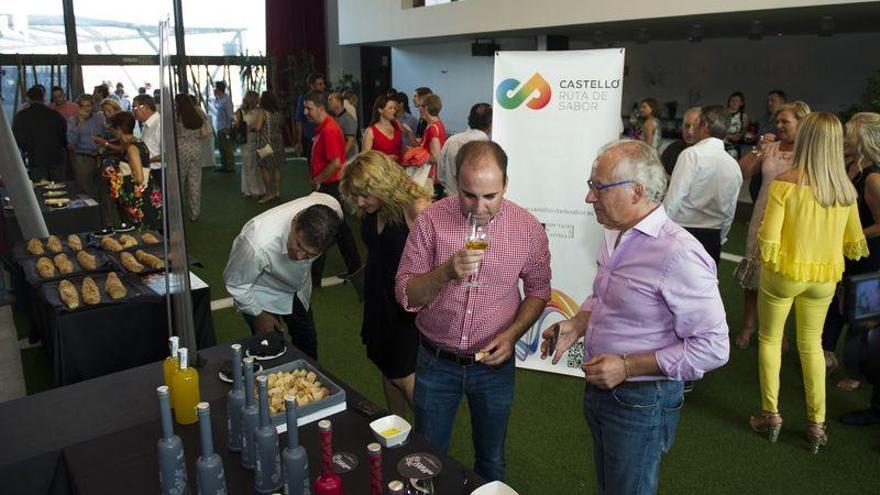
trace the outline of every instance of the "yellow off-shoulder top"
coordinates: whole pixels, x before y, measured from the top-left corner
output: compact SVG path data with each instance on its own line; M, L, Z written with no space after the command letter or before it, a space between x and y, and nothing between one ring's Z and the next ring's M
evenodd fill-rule
M824 207L815 200L810 187L776 179L771 183L765 213L757 235L763 267L774 271L792 280L802 282L836 282L841 279L844 268L844 256L853 260L868 256L868 247L862 230L856 202L850 205Z

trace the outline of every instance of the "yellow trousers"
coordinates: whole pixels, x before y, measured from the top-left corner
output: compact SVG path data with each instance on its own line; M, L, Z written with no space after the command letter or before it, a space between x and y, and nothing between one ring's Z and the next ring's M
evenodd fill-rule
M825 362L821 339L826 314L836 288L836 282L797 282L766 268L761 270L758 299L759 337L759 374L763 411L778 413L778 400L780 384L781 346L785 323L793 302L796 312L797 348L800 356L805 388L808 421L824 423L826 412L825 399L826 395Z

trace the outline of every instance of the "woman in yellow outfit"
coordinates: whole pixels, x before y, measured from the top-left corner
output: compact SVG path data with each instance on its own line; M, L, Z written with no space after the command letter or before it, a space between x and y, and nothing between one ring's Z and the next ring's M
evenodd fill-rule
M762 414L750 419L751 429L768 435L771 442L775 442L782 427L782 418L778 411L779 378L781 363L781 343L785 322L793 303L796 311L798 350L801 360L806 396L808 422L805 435L814 454L829 441L825 431L825 362L820 340L828 307L844 268L844 258L857 259L868 255L867 244L862 230L856 205L856 192L846 173L844 162L842 125L832 113L814 112L804 118L796 135L792 170L781 175L771 184L764 218L757 235L763 267L760 278L758 301L759 331L759 374L762 397Z

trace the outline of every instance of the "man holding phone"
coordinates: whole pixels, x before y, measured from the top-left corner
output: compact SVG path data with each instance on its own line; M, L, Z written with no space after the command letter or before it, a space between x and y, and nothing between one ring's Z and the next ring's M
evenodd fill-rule
M584 416L592 434L598 493L654 494L657 490L660 460L673 444L683 402L683 381L699 379L706 372L724 365L729 357L728 330L713 261L698 240L667 216L662 203L667 177L654 151L642 141L620 140L601 149L593 167L586 202L593 205L598 222L607 229L599 250L593 292L573 318L554 325L543 331L542 359L552 354L554 364L579 338L584 337Z
M333 244L342 218L342 208L334 198L326 194L316 192L270 209L247 222L233 244L223 276L228 293L232 296L236 307L255 334L282 331L286 325L291 335L291 342L312 358L317 359L317 337L311 310L309 306L312 286L310 272L313 261Z

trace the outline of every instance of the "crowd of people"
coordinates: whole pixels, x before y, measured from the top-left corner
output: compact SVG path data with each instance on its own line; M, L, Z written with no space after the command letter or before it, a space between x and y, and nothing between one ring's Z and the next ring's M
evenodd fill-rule
M599 247L593 292L575 317L543 330L542 356L558 361L578 339L585 339L585 420L593 438L597 480L602 493L655 493L661 458L673 445L684 394L707 373L729 360L730 340L717 272L744 180L759 177L745 254L734 275L746 292L743 326L733 340L742 349L758 334L761 410L743 422L775 443L782 425L778 395L784 324L793 305L798 313L796 332L806 394L808 422L803 431L809 449L816 453L826 444L825 369L836 364L833 351L842 325L841 304L831 302L844 275L880 268L871 264L877 250L880 187L880 115L859 113L844 127L833 113L811 111L804 101L787 102L781 90L768 96L768 114L751 145L735 158L728 145L747 136L754 124L743 111L743 95L734 93L727 104L688 108L682 121L682 140L663 144L656 101L642 102L649 132L646 140L622 139L598 150L585 196L606 232ZM227 283L247 293L234 299L254 330L289 327L293 343L315 349L317 335L307 307L311 285L304 268L285 277L289 266L312 263L343 236L345 211L355 211L361 220L361 237L367 247L361 338L381 376L388 407L398 415L413 414L416 430L441 449L448 449L459 401L468 398L477 473L488 480L505 478L504 444L514 387L514 345L536 320L549 299L551 280L549 241L538 219L505 197L508 156L491 138L492 106L481 102L471 107L468 130L447 138L440 116L441 98L422 87L411 96L419 119L407 112L407 96L394 91L376 98L357 153L341 122L327 123L328 100L321 80L302 99L303 116L314 126L298 142L311 144L310 173L314 194L251 219L235 242L226 272ZM476 216L486 218L490 248L470 250L465 243ZM254 304L254 299L274 289L303 298L283 306ZM842 416L840 420L854 425L880 422L880 407ZM314 209L331 209L323 217L336 228L304 222L304 215ZM236 261L251 256L264 262L243 279ZM252 240L265 222L286 242ZM295 328L296 311L309 321ZM287 267L272 259L287 257ZM329 114L344 112L337 103Z
M742 422L776 443L783 424L779 395L785 324L793 307L808 419L802 433L814 454L828 443L825 398L827 371L839 365L834 353L845 322L846 297L839 288L844 276L880 271L880 114L861 112L846 122L775 90L768 94L766 115L754 121L745 113L745 95L733 92L725 105L694 106L683 114L680 139L664 144L658 102L649 98L640 103L644 121L639 139L621 139L599 148L584 192L605 232L598 246L593 292L574 317L543 330L541 356L557 362L577 340L584 338L584 417L593 440L596 475L600 493L655 493L661 459L674 443L684 395L707 373L724 365L730 357L730 334L718 284L721 249L730 232L744 179L754 197L744 256L732 274L745 291L742 326L732 340L737 348L747 349L757 334L761 410ZM537 218L507 198L507 154L492 138L492 105L478 102L469 109L468 130L449 136L441 118L442 100L427 87L416 88L411 99L418 115L410 113L409 96L394 89L376 99L362 133L352 93L328 89L324 75L314 74L296 104L293 146L307 157L312 193L268 210L247 222L234 242L224 274L227 289L254 334L288 330L292 343L317 360L317 334L310 305L311 291L321 283L325 252L337 243L346 264L345 278L364 277L362 338L367 355L380 372L388 409L399 415L413 414L416 431L441 450L448 449L461 397L469 400L477 474L488 480L505 478L504 446L514 391L514 344L537 320L549 300L552 280L549 239ZM43 95L32 87L31 106L16 117L16 138L29 155L31 172L64 181L63 152L70 151L74 176L83 189L116 201L120 217L146 224L162 214L152 209L158 166L158 118L152 96L137 95L128 111L114 99L82 95L72 104L53 91L54 110L40 104ZM275 94L247 92L237 110L219 81L214 102L222 171L232 171L235 143L242 145L242 194L267 204L280 198L284 119ZM213 133L205 115L187 94L175 97L179 154L191 219L199 218L200 140ZM875 387L870 409L840 415L840 422L855 425L880 423L880 389ZM346 217L350 211L360 217L360 235L368 251L363 264ZM490 246L465 244L478 224ZM29 129L38 127L51 147L35 146ZM861 384L852 376L837 384L850 391Z

